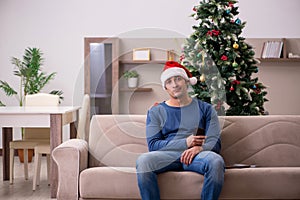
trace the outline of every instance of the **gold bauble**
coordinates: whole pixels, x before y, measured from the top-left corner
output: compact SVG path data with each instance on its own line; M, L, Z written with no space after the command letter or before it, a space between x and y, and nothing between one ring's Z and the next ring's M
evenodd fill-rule
M202 74L199 79L201 82L205 82L205 76L206 75Z
M233 47L234 49L238 49L239 47L239 45L235 42L233 45Z

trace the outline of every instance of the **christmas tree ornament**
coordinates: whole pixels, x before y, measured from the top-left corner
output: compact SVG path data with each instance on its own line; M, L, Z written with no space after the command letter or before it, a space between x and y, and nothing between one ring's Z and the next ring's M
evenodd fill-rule
M247 45L245 43L242 48L243 50L247 49Z
M235 60L232 64L232 65L234 68L238 67L238 64Z
M213 30L211 31L214 36L218 36L220 32L219 30Z
M212 31L207 31L207 35L210 36L212 36Z
M199 79L202 83L205 82L205 76L206 75L202 74Z
M234 91L234 89L233 85L231 85L230 90L230 91Z
M180 56L180 61L183 61L185 57L184 53L183 55L182 53Z
M234 50L235 49L238 49L239 47L238 43L235 42L233 45Z
M236 24L240 25L241 23L241 21L238 17L235 21Z
M221 58L221 60L226 61L228 60L228 57L226 55L222 55Z

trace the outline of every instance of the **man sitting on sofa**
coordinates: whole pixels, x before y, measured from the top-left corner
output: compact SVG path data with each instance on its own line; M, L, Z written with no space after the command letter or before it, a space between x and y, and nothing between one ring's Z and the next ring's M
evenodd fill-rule
M136 166L137 170L137 178L141 196L143 200L160 200L160 194L157 179L157 174L169 171L192 171L204 175L204 182L201 194L201 199L208 200L218 199L223 185L225 168L223 159L219 154L221 148L220 135L220 126L216 112L210 104L189 96L188 91L189 84L193 85L197 83L197 79L183 66L176 62L172 61L168 61L165 65L164 70L161 75L161 80L163 87L170 96L169 100L163 102L151 108L147 113L146 132L149 152L142 154L137 160Z

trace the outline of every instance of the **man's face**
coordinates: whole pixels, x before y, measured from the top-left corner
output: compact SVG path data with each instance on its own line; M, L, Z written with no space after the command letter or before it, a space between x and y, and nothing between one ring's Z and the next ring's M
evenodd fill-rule
M179 76L173 76L165 81L165 88L169 95L174 98L177 99L178 99L188 94L187 90L188 86L188 81L186 81L183 77Z

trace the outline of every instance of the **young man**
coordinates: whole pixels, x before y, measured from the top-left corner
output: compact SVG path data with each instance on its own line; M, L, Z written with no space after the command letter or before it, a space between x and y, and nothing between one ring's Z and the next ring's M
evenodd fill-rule
M220 137L220 128L218 118L216 112L211 105L200 100L192 98L188 95L188 90L189 84L195 85L197 81L185 67L174 61L170 61L165 64L164 70L161 75L161 80L163 87L169 95L170 99L157 105L152 107L147 113L146 132L149 152L142 154L137 160L137 178L141 196L143 200L160 200L160 194L157 179L157 174L169 171L192 171L204 175L204 183L202 191L200 195L202 200L211 200L218 199L223 185L225 168L223 159L219 154L221 148ZM197 130L201 133L204 135L198 135Z

